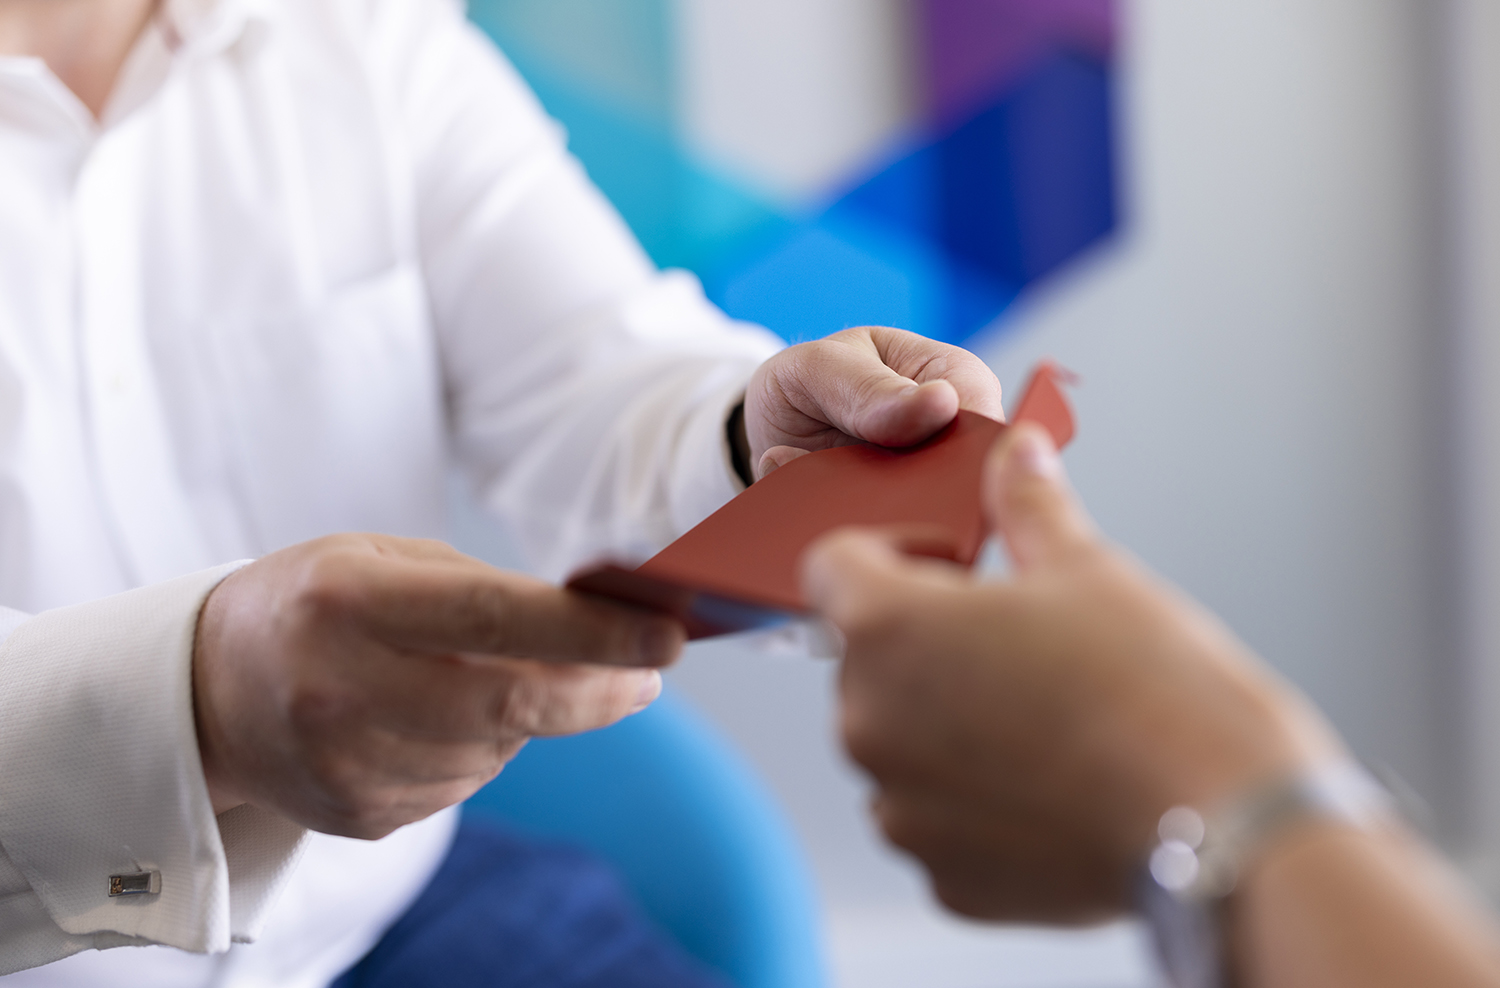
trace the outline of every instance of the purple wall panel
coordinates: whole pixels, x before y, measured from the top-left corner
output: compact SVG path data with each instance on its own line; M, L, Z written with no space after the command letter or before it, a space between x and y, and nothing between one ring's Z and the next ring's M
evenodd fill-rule
M925 56L929 112L937 123L952 123L965 118L992 101L1004 87L1060 47L1109 63L1116 30L1114 0L916 0L918 21L926 37Z

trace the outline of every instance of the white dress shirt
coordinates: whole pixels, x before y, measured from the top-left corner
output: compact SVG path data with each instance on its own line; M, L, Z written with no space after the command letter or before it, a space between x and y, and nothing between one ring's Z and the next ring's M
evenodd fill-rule
M523 83L464 20L456 0L170 0L135 49L100 123L37 59L0 58L0 604L23 613L0 616L0 972L11 985L321 986L367 950L426 883L452 839L451 810L373 844L318 836L248 807L213 818L196 751L188 670L197 608L235 561L329 532L355 530L442 537L447 465L460 464L482 504L507 519L541 571L556 576L595 554L643 555L671 539L737 492L722 432L750 372L778 346L765 331L728 321L685 273L659 274L577 164ZM108 897L110 874L159 871L159 894Z

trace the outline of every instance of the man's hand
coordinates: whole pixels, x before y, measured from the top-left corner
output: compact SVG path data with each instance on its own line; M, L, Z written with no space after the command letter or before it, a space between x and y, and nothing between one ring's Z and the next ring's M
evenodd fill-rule
M898 536L854 529L831 535L811 549L803 567L807 597L842 630L848 645L842 672L843 733L848 749L878 782L876 812L889 838L923 860L944 903L970 916L1055 921L1091 920L1128 907L1130 877L1149 849L1160 814L1176 804L1203 807L1339 749L1330 729L1208 615L1101 540L1066 485L1057 453L1043 431L1023 424L1006 431L987 466L985 501L1014 564L1007 582L981 582L954 565L905 555Z
M210 594L200 617L194 657L195 710L204 769L216 813L249 802L323 833L374 839L460 801L494 777L530 736L573 733L602 727L648 705L661 691L657 667L675 660L684 638L677 623L566 592L527 577L494 569L441 543L372 535L340 535L309 542L269 555L229 577Z
M748 462L757 478L807 452L863 441L900 448L920 442L950 423L961 407L1003 421L1000 385L988 367L970 352L901 330L865 326L785 349L762 365L752 378L746 392L744 426Z

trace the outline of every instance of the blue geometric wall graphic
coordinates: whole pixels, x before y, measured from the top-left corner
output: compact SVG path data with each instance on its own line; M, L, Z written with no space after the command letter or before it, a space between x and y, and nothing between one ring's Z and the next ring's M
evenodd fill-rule
M988 324L1023 288L1049 274L1112 231L1116 225L1110 78L1103 65L1063 50L1042 61L989 106L898 161L844 196L829 210L832 216L860 215L941 246L955 266L948 283L955 296L924 333L960 342Z
M1110 235L1117 225L1111 66L1111 0L910 0L927 21L934 45L965 44L961 62L934 51L933 104L895 152L825 198L832 204L811 214L767 199L694 158L676 132L675 4L694 0L471 0L470 12L535 88L547 109L569 129L570 146L658 263L698 273L710 297L733 316L763 323L794 343L861 323L895 325L961 344L994 321L1023 291ZM968 25L992 32L1016 24L1017 36L974 40ZM944 64L960 66L961 74L942 74Z
M895 256L901 245L879 245L875 235L863 236L828 223L809 223L795 229L773 248L763 252L761 257L721 278L710 272L704 282L710 295L737 317L775 327L787 338L797 340L821 337L833 329L856 325L912 326L924 322L931 305L912 259Z

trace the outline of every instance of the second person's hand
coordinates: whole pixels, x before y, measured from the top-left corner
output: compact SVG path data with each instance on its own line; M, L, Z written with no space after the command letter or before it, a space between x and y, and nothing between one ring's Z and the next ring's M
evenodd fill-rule
M1087 921L1127 909L1131 879L1149 849L1160 814L1176 804L1206 807L1340 751L1334 735L1303 700L1260 665L1218 621L1100 538L1067 485L1057 453L1043 431L1021 424L1002 437L987 468L986 506L1014 564L1011 579L985 583L955 565L905 555L897 535L848 529L816 544L805 560L804 588L810 601L842 631L848 644L841 680L844 741L877 783L876 812L889 838L923 860L944 903L976 918Z

